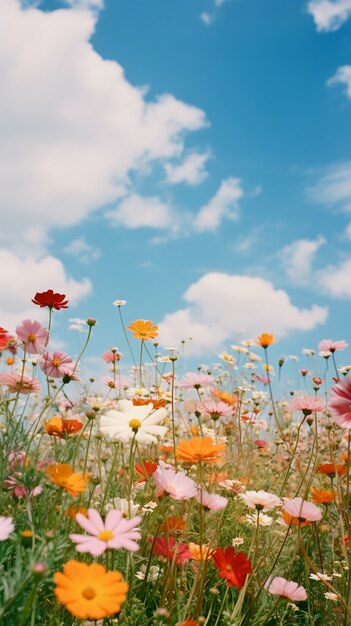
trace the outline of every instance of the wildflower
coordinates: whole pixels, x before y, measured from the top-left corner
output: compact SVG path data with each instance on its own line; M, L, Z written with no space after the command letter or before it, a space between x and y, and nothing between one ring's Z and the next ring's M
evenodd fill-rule
M259 345L265 349L274 342L274 335L266 333L262 333L257 339L257 341L258 345Z
M102 356L102 358L105 362L110 363L114 363L120 361L122 357L122 354L117 351L116 349L112 349L112 350L105 352Z
M199 626L199 622L189 617L184 621L180 622L179 622L175 625L178 626Z
M332 592L325 592L324 595L325 598L335 602L339 600L339 596L336 594Z
M52 354L46 353L43 354L42 359L40 365L41 370L48 376L55 378L62 378L66 375L70 375L73 371L74 367L72 358L65 353L60 351L57 351Z
M159 578L161 572L161 568L157 565L151 565L148 572L147 581L152 582L156 582ZM146 565L141 565L140 570L137 571L135 575L138 580L145 580L146 573L147 567Z
M218 399L226 404L233 406L237 404L237 396L233 394L228 393L219 389L212 389L211 391L211 395L216 398L218 398Z
M157 470L158 466L156 462L152 462L144 461L144 462L139 464L139 463L135 464L135 469L138 474L142 477L138 482L144 482L153 475L156 470Z
M220 417L234 414L233 413L233 409L227 404L223 402L215 402L210 400L205 402L198 404L197 409L200 412L209 415L215 422Z
M124 519L131 519L139 510L139 505L135 504L133 500L128 500L124 498L117 497L112 500L111 504L114 506L107 505L106 510L111 510L113 509L121 512Z
M336 475L341 476L345 475L347 472L347 466L346 466L342 464L326 463L324 464L318 464L317 469L318 473L324 474L328 476L329 478L334 479Z
M83 428L83 424L80 420L74 419L64 419L58 416L53 416L44 426L47 433L51 436L56 436L62 439L66 439L70 435L74 434Z
M317 581L328 581L332 580L332 576L330 576L324 573L317 572L316 574L312 573L309 576L310 579Z
M113 305L117 307L125 306L127 303L127 301L123 300L115 300L114 302L113 300Z
M171 516L166 519L166 521L161 524L160 529L162 531L169 532L167 533L172 533L181 532L185 530L186 525L185 521L182 517L176 516Z
M319 351L326 352L328 352L327 351L332 353L338 350L342 350L346 349L348 345L346 341L342 340L335 341L328 339L324 339L319 343L318 347Z
M290 515L295 518L301 523L306 522L314 522L319 521L322 517L322 511L314 504L310 502L304 500L300 497L291 498L283 498L283 510Z
M160 398L133 398L132 401L134 406L140 406L147 405L151 403L153 406L154 410L156 410L160 408L165 407L167 403L167 400Z
M159 489L166 491L174 500L185 500L195 496L197 492L197 488L195 482L180 471L176 471L171 468L158 467L157 471L152 475Z
M71 466L67 464L53 464L48 467L47 472L51 481L66 490L71 496L77 496L85 491L88 481L88 474L84 474L84 476L79 472L75 472Z
M249 514L245 515L245 521L249 524L255 526L270 527L273 522L273 518L260 511L256 511L252 514Z
M281 577L277 577L273 578L269 578L266 582L264 586L265 590L273 595L277 595L281 597L284 597L294 602L298 601L302 601L307 599L307 593L304 587L293 581L289 581Z
M203 387L207 387L211 385L213 381L212 377L210 375L202 373L198 373L188 372L184 376L180 382L180 386L184 388L192 388L199 389Z
M210 546L203 544L202 545L196 544L192 542L189 542L189 546L188 546L192 556L192 559L196 561L201 561L210 560L212 557L213 549L210 548Z
M311 415L313 411L314 412L319 412L323 411L325 407L322 399L315 396L303 396L301 397L295 396L290 404L290 409L295 411L301 410L305 416Z
M55 571L54 580L56 584L55 595L71 614L80 619L92 618L96 620L110 616L119 611L126 598L128 585L123 579L121 573L117 571L107 571L101 564L95 563L91 564L70 560L64 566L63 573Z
M78 552L89 553L95 556L100 556L107 548L120 549L125 549L131 552L137 551L139 547L135 540L139 540L141 536L140 530L136 527L142 519L138 516L128 520L124 519L123 515L120 511L112 510L108 512L104 523L98 511L92 508L88 508L88 518L78 513L76 516L76 520L79 525L91 535L70 534L70 539L78 545L76 548Z
M154 325L152 321L139 319L131 323L128 328L133 334L133 337L143 341L147 341L147 340L156 338L158 335L158 326Z
M0 516L0 541L3 541L8 539L11 534L14 530L13 518L12 517L8 517Z
M228 499L224 497L217 494L211 494L206 491L202 489L199 489L195 497L195 498L203 507L213 511L217 511L224 510L228 503Z
M176 456L179 461L189 462L194 463L200 461L207 463L216 463L222 460L225 447L225 443L213 444L212 437L194 437L189 440L180 440L180 441L176 448Z
M59 310L68 308L68 300L66 300L66 296L62 294L54 293L51 289L45 292L37 292L32 300L32 302L42 308L47 306L50 310L54 309Z
M32 321L27 319L20 323L16 328L16 333L18 338L23 344L25 351L29 354L43 354L48 338L48 330L41 325L38 321Z
M237 547L244 544L244 538L240 537L235 537L234 539L233 537L231 544L233 547Z
M79 513L87 517L88 513L87 509L80 505L76 505L78 506L72 506L67 509L66 514L69 517L74 520L75 520L77 514Z
M0 327L0 349L4 349L7 347L9 335L8 336L8 331L6 330L2 327Z
M281 505L281 501L279 497L274 494L260 490L258 491L247 491L240 494L240 498L244 501L249 508L255 508L259 511L267 511L271 510L276 507Z
M235 549L231 546L225 549L221 548L218 548L214 551L213 556L214 563L220 577L226 579L229 587L235 586L237 589L241 589L245 583L247 575L252 573L251 563L243 552L239 552L235 554Z
M312 501L315 502L328 505L329 504L337 497L337 492L333 492L333 491L314 488L313 490L312 488Z
M348 376L331 388L330 392L329 409L333 420L340 426L351 430L351 377Z
M99 429L102 434L112 440L121 441L126 443L134 439L138 442L144 444L157 442L157 437L162 437L166 434L168 427L159 425L165 418L168 412L163 408L154 411L152 403L140 406L134 406L132 401L123 399L118 402L118 410L112 410L108 412L100 417Z
M19 374L15 373L0 373L0 385L5 385L10 393L20 393L26 395L33 393L38 393L40 390L40 384L38 378L30 378L24 375Z
M153 544L153 551L156 555L161 556L171 561L175 558L176 565L181 564L192 557L192 555L186 543L177 543L175 538L171 536L158 536Z

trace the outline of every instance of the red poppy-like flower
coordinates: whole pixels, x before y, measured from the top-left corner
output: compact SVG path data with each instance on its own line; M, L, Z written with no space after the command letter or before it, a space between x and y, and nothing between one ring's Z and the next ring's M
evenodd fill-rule
M221 548L217 548L213 554L214 563L218 571L219 576L226 579L229 587L235 586L236 588L241 589L245 583L247 575L252 573L252 569L250 561L247 558L244 552L238 552L236 555L233 547L228 547L225 549Z
M8 341L9 338L8 331L1 327L0 328L0 349L5 348L7 347Z
M177 565L181 564L192 557L192 555L186 543L178 543L174 537L170 536L158 536L155 541L153 547L153 553L172 561L175 555L176 555L175 561Z
M137 482L144 482L154 474L157 469L158 466L156 462L149 461L145 461L145 462L139 464L138 462L135 466L135 468L136 472L143 478Z
M51 289L45 292L37 292L32 300L32 302L42 308L47 306L51 309L55 309L57 310L64 309L68 308L68 301L65 294L54 293Z

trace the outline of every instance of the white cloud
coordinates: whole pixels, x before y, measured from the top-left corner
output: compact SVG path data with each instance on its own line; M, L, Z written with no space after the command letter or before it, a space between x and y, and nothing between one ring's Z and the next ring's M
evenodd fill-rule
M280 251L279 255L283 263L284 269L291 280L298 285L305 285L309 283L311 276L312 265L316 254L320 247L326 243L325 237L319 236L315 240L303 239L297 240L286 246Z
M211 25L215 19L215 14L211 14L207 12L202 12L200 15L200 20L207 26Z
M173 229L175 225L173 214L170 206L160 200L157 196L153 197L146 197L136 194L132 194L121 201L117 209L107 212L106 216L110 219L112 225L121 225L131 229L144 227L148 228L163 229Z
M186 183L190 185L198 185L206 179L208 175L205 166L210 156L210 152L206 152L204 153L193 153L187 156L180 165L174 165L170 163L165 163L166 181L171 184Z
M333 86L336 84L341 84L346 86L346 94L349 99L351 99L351 65L346 65L338 68L334 76L327 81L327 86Z
M351 211L351 161L347 161L329 167L325 174L313 187L309 189L309 195L314 201L328 206L337 205L342 209L349 212Z
M98 259L101 255L101 251L96 247L90 244L85 241L84 237L80 237L71 241L63 250L65 253L75 257L80 261L84 263L90 263L90 262Z
M288 295L283 289L275 289L272 283L259 277L255 277L214 272L206 274L188 288L183 297L187 304L185 308L166 315L159 324L160 330L159 340L162 345L177 345L180 340L192 338L187 347L187 354L199 356L217 350L234 339L238 333L254 336L261 332L272 332L281 337L294 330L310 330L327 320L328 308L315 305L308 309L296 307L292 304Z
M29 258L21 259L12 252L0 249L0 265L3 269L1 281L2 287L0 293L0 307L1 315L0 324L12 332L20 321L26 318L47 320L47 312L32 304L31 301L37 291L41 292L51 289L57 292L66 294L72 306L91 292L91 282L87 279L77 281L68 276L61 261L55 257L47 256L40 259Z
M351 223L350 221L345 230L345 235L348 240L351 240Z
M7 212L6 224L2 223L0 240L16 242L36 238L38 246L45 238L45 234L53 227L67 227L79 222L98 207L114 203L128 188L129 174L158 160L180 158L183 154L185 134L207 126L204 112L177 99L171 94L162 95L154 100L146 100L146 90L134 87L125 78L123 69L117 62L103 59L93 48L90 42L98 15L96 11L79 8L66 8L46 13L34 7L22 9L17 0L0 0L0 109L2 149L0 155L0 202Z
M100 10L104 8L104 0L64 0L65 4L66 4L71 7L76 8L82 8L96 10Z
M194 229L199 232L210 231L214 231L220 226L223 218L237 220L239 215L239 207L238 202L244 194L241 183L239 178L232 177L222 181L219 188L215 194L209 201L209 202L200 209L194 221Z
M307 10L313 17L318 32L329 32L338 30L347 20L351 13L351 0L311 0L307 6Z
M317 272L316 278L317 280L317 285L322 292L330 296L337 298L351 298L351 283L350 279L351 273L351 259L342 262L338 265L330 265Z

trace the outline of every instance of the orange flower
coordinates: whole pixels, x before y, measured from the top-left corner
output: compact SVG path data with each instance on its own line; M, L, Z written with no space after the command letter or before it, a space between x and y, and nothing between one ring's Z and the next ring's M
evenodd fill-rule
M322 464L318 465L317 471L328 476L332 479L335 478L336 475L341 476L346 474L347 472L347 466L341 464L325 463L326 464Z
M83 428L83 424L79 420L73 419L63 419L59 416L55 416L48 421L44 426L44 427L47 432L50 436L56 436L62 439L65 439L69 436L77 432Z
M312 488L312 501L315 502L325 504L327 505L331 503L337 496L337 492L333 492L333 491L314 488L313 490Z
M88 474L84 474L84 476L79 472L74 472L72 467L67 464L52 464L47 470L51 481L66 490L71 496L77 496L85 491L88 481Z
M158 335L158 326L154 325L152 321L148 320L140 320L133 321L128 328L133 334L134 337L143 341L146 341L150 339L156 338Z
M78 505L79 506L72 506L67 509L66 514L69 517L74 520L77 513L80 513L86 517L88 517L88 512L86 508Z
M158 445L158 450L167 454L172 453L173 449L173 446L169 445Z
M151 403L153 406L154 410L156 410L163 407L167 404L167 400L163 399L160 398L156 399L136 398L132 400L134 406L139 406L146 405Z
M98 620L112 615L119 611L126 598L128 585L123 579L120 571L107 571L101 564L95 563L89 564L70 559L64 566L63 572L54 572L54 580L57 586L54 591L57 598L71 614L80 619L88 619Z
M169 532L181 532L185 529L186 525L184 520L182 517L176 516L172 516L167 518L165 522L160 526L160 530L162 531Z
M211 437L194 437L189 440L181 440L176 448L176 454L177 460L189 462L193 463L198 461L202 461L206 463L215 463L222 460L223 454L225 447L225 443L213 444Z
M286 512L287 511L282 511L282 515L285 522L288 526L291 525L306 526L311 524L311 522L307 520L303 521L300 521L299 518L293 516Z
M184 621L180 623L178 622L176 626L199 626L199 622L189 617Z
M257 339L257 343L262 347L265 349L275 341L274 335L273 335L266 333L262 333Z
M237 396L221 390L219 389L213 389L211 390L211 394L214 398L218 398L221 401L231 406L237 404Z
M203 544L201 545L191 542L189 542L188 547L192 555L192 559L196 560L197 561L201 561L210 560L215 549L211 549L208 545Z

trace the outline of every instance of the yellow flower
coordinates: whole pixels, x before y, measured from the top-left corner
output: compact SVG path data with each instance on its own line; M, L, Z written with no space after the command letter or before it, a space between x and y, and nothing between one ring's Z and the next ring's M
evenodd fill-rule
M158 326L154 325L152 321L148 320L140 320L133 321L128 328L133 334L134 337L141 340L146 341L150 339L156 338L158 335Z
M88 481L88 474L84 474L84 476L79 472L74 472L72 467L67 464L52 464L47 470L51 481L63 488L72 496L77 496L85 491Z
M214 549L211 549L208 545L204 544L200 545L192 542L189 542L188 547L192 555L192 558L197 561L201 561L208 560L212 558L212 554L214 551Z

